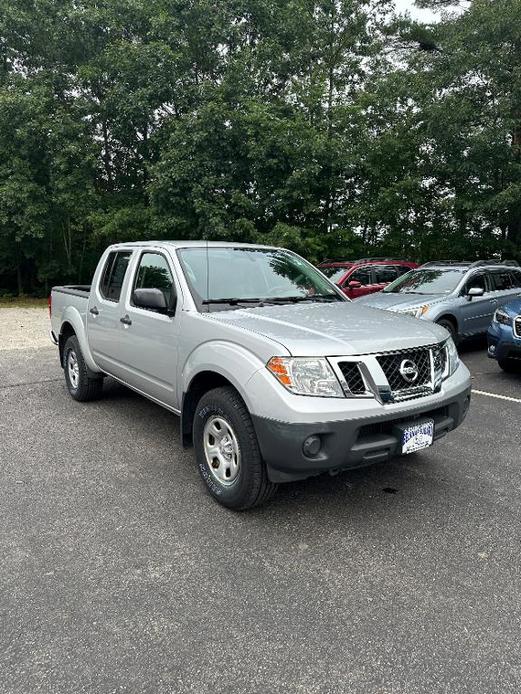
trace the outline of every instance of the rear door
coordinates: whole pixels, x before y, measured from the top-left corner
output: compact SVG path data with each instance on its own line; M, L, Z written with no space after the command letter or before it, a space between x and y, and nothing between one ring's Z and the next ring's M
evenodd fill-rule
M120 319L123 314L120 304L122 295L128 279L128 269L133 251L123 250L116 250L108 254L98 280L91 288L87 314L87 330L89 346L97 364L102 370L117 377L122 378L123 371L120 364L121 352L121 326Z
M120 353L125 382L147 395L177 410L179 404L176 398L176 377L178 358L179 302L180 290L170 258L165 252L154 249L141 251L133 264L131 275L125 294L125 301L122 305L121 316L124 322L120 323ZM135 306L133 299L133 291L137 288L153 288L161 290L169 308L168 312L160 312Z
M466 335L474 335L486 332L490 323L497 304L492 292L489 278L486 271L476 271L466 281L461 292L461 300L459 304L460 323L462 324L462 332ZM483 296L479 297L468 298L468 291L472 288L480 288L484 290Z
M498 306L503 306L513 298L520 295L521 291L520 284L520 277L521 271L513 269L498 269L491 272L493 295Z

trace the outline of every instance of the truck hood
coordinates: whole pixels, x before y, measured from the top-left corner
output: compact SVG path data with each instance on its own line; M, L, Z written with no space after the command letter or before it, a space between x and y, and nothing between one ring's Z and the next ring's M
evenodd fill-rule
M421 306L419 305L437 303L446 299L448 295L430 294L407 294L378 292L355 299L356 304L375 308L379 308L389 310L404 310L410 307Z
M363 306L358 302L340 302L328 304L315 303L260 307L211 313L206 315L217 322L259 334L284 346L294 356L346 356L406 349L435 343L447 338L447 332L435 324Z

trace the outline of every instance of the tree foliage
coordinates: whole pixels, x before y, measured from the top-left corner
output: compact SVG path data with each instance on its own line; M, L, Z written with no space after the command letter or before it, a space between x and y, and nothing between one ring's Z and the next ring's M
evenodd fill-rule
M310 258L391 253L419 259L521 254L521 6L518 0L474 0L453 13L445 0L421 0L418 5L442 8L441 21L429 26L392 15L387 0L101 0L92 3L69 0L0 0L0 291L43 292L54 282L88 281L101 248L111 242L142 238L202 238L275 243L291 247Z

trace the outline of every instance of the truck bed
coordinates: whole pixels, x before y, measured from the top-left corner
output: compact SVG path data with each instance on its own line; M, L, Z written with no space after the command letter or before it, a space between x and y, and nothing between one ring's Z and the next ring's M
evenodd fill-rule
M56 286L52 288L52 292L53 292L88 298L91 290L91 285L65 285L61 286Z

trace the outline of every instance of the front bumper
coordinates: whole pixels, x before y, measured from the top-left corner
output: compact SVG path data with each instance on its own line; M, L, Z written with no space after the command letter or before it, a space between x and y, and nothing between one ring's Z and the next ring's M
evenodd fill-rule
M514 336L513 330L511 326L500 324L493 321L487 333L488 349L488 358L499 360L516 359L521 359L521 339Z
M401 454L400 426L412 424L424 418L434 418L434 440L439 439L460 425L466 416L470 402L470 386L466 381L463 387L444 396L438 396L436 403L432 398L423 398L405 412L389 411L373 417L355 417L343 420L299 423L283 422L264 417L252 416L262 455L267 465L269 478L274 482L285 482L303 479L328 471L332 473L386 461ZM303 444L309 436L319 436L321 445L320 450L315 456L304 455Z

